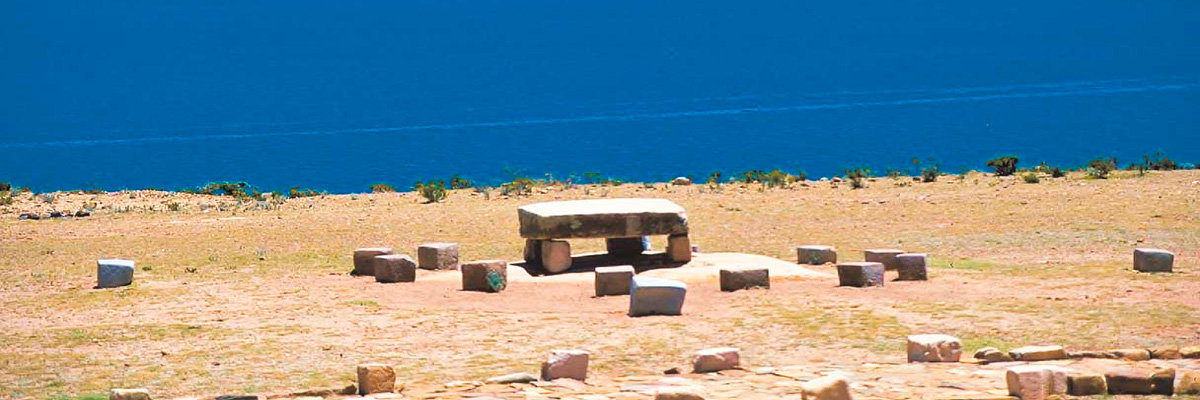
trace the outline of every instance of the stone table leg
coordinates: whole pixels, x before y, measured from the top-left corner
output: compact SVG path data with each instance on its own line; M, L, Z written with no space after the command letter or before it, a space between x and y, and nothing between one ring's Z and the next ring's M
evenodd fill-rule
M689 238L687 234L677 234L668 236L668 241L666 251L670 260L674 262L689 262L692 258L692 250Z
M540 265L541 261L541 240L535 239L525 239L524 258L527 264L536 265Z

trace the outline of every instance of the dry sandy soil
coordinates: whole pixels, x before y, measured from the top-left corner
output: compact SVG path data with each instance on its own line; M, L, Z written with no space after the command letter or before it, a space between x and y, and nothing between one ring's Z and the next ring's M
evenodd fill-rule
M739 346L747 369L765 366L844 370L869 381L882 364L904 369L903 337L912 333L946 333L963 338L967 349L1055 343L1078 349L1200 344L1200 170L1090 180L1076 175L1035 184L980 174L945 176L933 184L880 178L861 190L815 182L784 189L728 184L719 187L654 185L548 187L522 198L455 190L443 203L425 204L413 193L324 196L289 200L265 209L219 197L144 191L98 194L57 193L52 200L26 194L0 209L0 398L37 398L102 393L113 387L149 387L156 397L281 392L343 384L352 379L355 364L373 361L392 363L413 394L449 381L476 380L517 371L535 372L544 354L554 348L581 348L593 352L592 371L598 382L618 382L624 376L650 376L685 363L692 351L715 346ZM626 297L592 298L591 279L515 279L503 294L461 292L453 272L423 272L415 284L378 284L369 278L349 276L353 248L386 245L415 256L418 244L434 241L460 242L464 259L520 258L523 241L517 234L516 207L531 202L605 197L662 197L688 209L693 243L701 246L712 268L717 252L751 253L794 262L796 244L836 245L841 260L861 260L864 248L895 247L933 256L929 282L889 282L881 289L836 288L836 277L797 276L775 279L771 289L721 293L712 277L692 276L684 316L628 318ZM125 257L138 261L134 286L94 290L96 258ZM1175 274L1144 274L1130 270L1133 247L1159 247L1176 252ZM31 221L16 218L21 212L76 211L86 203L97 210L89 217ZM907 379L913 387L937 387L943 379L921 373ZM1004 387L1001 379L979 373L980 392ZM856 383L860 396L888 398L887 391ZM602 250L601 240L575 241L577 252ZM829 264L811 270L832 275Z

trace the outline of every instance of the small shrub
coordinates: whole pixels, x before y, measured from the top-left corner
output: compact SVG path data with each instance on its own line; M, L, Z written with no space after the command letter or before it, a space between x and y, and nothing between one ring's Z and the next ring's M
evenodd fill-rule
M287 197L291 198L314 197L323 194L322 192L318 192L314 190L309 189L305 189L298 187L293 187L289 189Z
M0 197L0 206L5 206L13 204L15 201L12 196L10 192L5 192L5 195L1 196Z
M1160 152L1156 152L1153 157L1146 155L1142 156L1144 161L1141 167L1158 171L1168 171L1178 169L1178 165L1172 160L1166 157Z
M905 175L904 174L903 172L898 170L888 169L887 172L888 177L892 179L898 179Z
M177 212L182 210L182 205L178 202L173 201L171 202L166 203L166 205L169 211L173 212Z
M13 189L12 188L11 184L6 182L0 182L0 192L9 192Z
M600 174L596 172L587 172L583 174L583 175L585 179L585 183L597 183L599 180Z
M464 189L473 187L473 183L470 181L461 177L459 174L454 174L450 180L450 189Z
M447 197L447 193L444 181L439 180L435 181L432 180L424 183L418 182L414 184L414 189L422 195L427 201L427 203L434 203L442 201Z
M860 189L865 187L867 179L871 176L871 171L866 168L858 168L849 170L844 173L846 178L850 183L852 189Z
M769 172L762 176L761 180L767 188L786 187L792 183L802 178L798 178L797 176L786 173L777 169Z
M1007 176L1012 175L1016 172L1018 160L1018 158L1013 156L1006 156L987 161L986 165L993 168L998 176Z
M1041 182L1037 174L1033 172L1028 172L1023 175L1023 179L1025 183L1034 184Z
M921 178L922 182L932 182L936 181L939 175L938 167L934 166L930 166L921 170Z
M383 183L378 183L370 186L371 193L390 193L396 191L394 187L390 185Z
M192 193L221 196L232 196L240 199L253 197L256 198L262 195L253 186L245 182L212 182L196 189Z
M1048 166L1044 161L1039 168L1041 172L1048 173L1051 177L1056 178L1064 177L1067 174L1061 168Z
M1111 171L1116 169L1117 162L1115 158L1098 158L1089 162L1086 169L1088 176L1097 179L1106 179Z
M518 196L531 195L536 182L529 178L523 177L518 177L509 182L501 184L500 190L503 195L510 196Z
M722 175L721 172L712 172L708 177L706 181L707 185L718 185L721 183L720 180Z

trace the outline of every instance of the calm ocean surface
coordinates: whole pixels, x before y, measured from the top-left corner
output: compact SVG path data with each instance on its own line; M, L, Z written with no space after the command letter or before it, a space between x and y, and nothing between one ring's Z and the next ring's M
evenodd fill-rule
M416 180L460 175L492 184L506 178L505 169L536 176L591 172L631 180L665 180L675 176L776 168L822 177L853 167L910 169L912 158L932 159L948 172L981 167L990 157L1012 153L1028 166L1042 161L1072 167L1098 156L1116 156L1123 164L1157 150L1184 162L1200 162L1200 1L837 1L833 2L573 1L206 1L4 1L0 7L0 179L40 191L88 188L183 188L221 180L244 180L268 190L300 185L333 192L360 192L376 181L406 186Z

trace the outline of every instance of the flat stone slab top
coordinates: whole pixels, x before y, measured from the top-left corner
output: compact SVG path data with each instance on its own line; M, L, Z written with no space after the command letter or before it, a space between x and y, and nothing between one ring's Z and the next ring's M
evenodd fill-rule
M666 199L631 198L627 199L604 199L546 202L527 205L518 208L521 237L532 239L609 238L636 237L656 235L688 234L688 221L684 208Z

